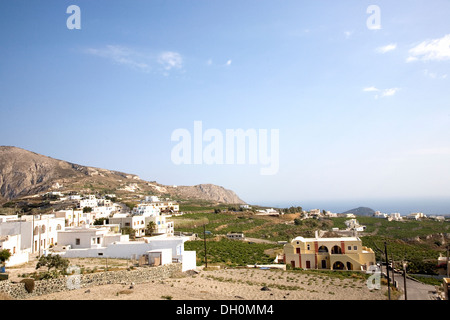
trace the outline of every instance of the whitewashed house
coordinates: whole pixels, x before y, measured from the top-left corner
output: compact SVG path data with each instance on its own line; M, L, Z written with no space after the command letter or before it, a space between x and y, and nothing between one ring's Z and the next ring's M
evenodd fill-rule
M188 237L147 237L140 241L130 241L126 239L119 241L109 242L107 245L104 241L102 247L102 237L99 244L92 243L98 241L99 233L92 234L87 235L84 244L85 248L74 248L71 246L62 252L56 252L67 258L75 258L100 257L107 258L134 259L138 260L143 256L150 258L159 252L165 256L161 262L165 264L170 263L182 263L182 271L192 270L196 270L196 251L184 251L184 244L188 239ZM171 252L172 262L168 258L168 252ZM82 242L80 237L80 247Z
M41 254L57 243L57 232L65 229L65 218L58 218L53 214L49 215L26 215L16 219L2 219L0 223L0 236L15 235L20 235L20 250L25 250L32 254Z
M160 208L150 203L142 203L134 207L132 211L132 215L148 217L155 216L159 216L160 214Z
M10 258L5 262L5 266L8 267L14 266L26 263L29 261L29 251L22 249L21 240L21 234L16 234L14 235L10 235L0 236L0 250L8 250L11 254Z
M58 247L65 247L70 246L71 249L91 249L96 248L105 247L114 242L127 241L129 239L128 235L123 235L119 233L111 232L110 228L106 226L91 227L87 225L81 227L67 228L63 231L58 232Z
M426 218L426 215L424 213L420 212L415 212L417 213L411 213L411 214L407 216L409 220L410 219L417 220L421 220L422 218Z
M145 204L153 207L159 210L159 212L167 211L178 212L179 210L179 205L176 201L168 200L161 200L156 196L145 196L145 201L140 204L144 205Z
M366 227L367 226L361 225L360 225L358 221L355 219L349 219L351 220L347 220L344 222L347 227L347 230L354 230L360 232L361 232L365 231Z
M93 214L91 213L85 213L81 210L67 209L69 210L61 210L54 212L55 216L59 218L64 218L66 223L66 227L70 227L81 226L87 224L89 224L88 225L93 223Z
M391 213L388 218L389 221L402 221L403 219L400 213Z
M145 236L145 230L147 226L145 222L145 217L143 216L134 215L120 214L116 214L111 218L109 218L109 222L112 224L116 224L120 225L121 229L126 228L132 228L136 237L141 237Z
M376 211L373 216L373 217L378 218L388 218L388 215L385 213L381 213L380 211Z

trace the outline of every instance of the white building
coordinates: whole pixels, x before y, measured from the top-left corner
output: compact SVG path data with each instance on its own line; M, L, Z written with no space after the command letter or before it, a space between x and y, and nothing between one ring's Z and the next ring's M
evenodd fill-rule
M58 247L65 247L70 246L71 249L89 249L105 247L114 242L127 241L129 239L128 235L122 235L118 233L111 232L110 228L106 226L92 227L86 226L80 227L67 228L63 231L58 232Z
M11 254L10 258L5 262L5 266L8 267L14 266L26 263L29 261L29 254L28 250L21 249L22 245L21 244L21 234L16 234L14 235L10 235L0 236L0 250L8 250Z
M424 213L420 212L415 212L417 213L412 213L407 217L410 219L419 220L423 218L426 218L426 215Z
M403 219L400 213L391 213L388 218L389 221L402 221Z
M228 239L233 240L245 240L245 236L243 232L235 232L233 233L227 233L227 235L226 235Z
M172 221L168 221L165 219L171 216L160 215L162 216L145 217L145 224L148 226L149 222L153 222L155 227L155 230L153 230L153 234L164 234L169 236L173 236L174 234L174 222Z
M172 254L172 262L182 263L182 271L192 270L196 269L196 251L184 251L184 242L189 239L186 237L154 237L144 238L144 241L117 241L110 243L106 246L101 246L93 245L92 242L97 241L95 236L90 238L91 244L89 248L71 248L63 252L58 253L65 257L70 258L102 257L107 258L133 259L137 260L143 256L148 256L149 258L157 252L167 252L168 248ZM164 263L168 263L167 259ZM163 254L167 257L169 255Z
M56 217L65 219L65 225L66 227L70 227L81 226L87 224L91 224L94 222L92 213L85 213L84 214L82 210L76 210L71 209L67 210L62 210L55 212L54 213Z
M120 225L121 229L126 228L132 228L136 237L141 237L145 236L145 230L147 226L145 222L145 218L144 216L121 214L116 214L111 218L109 218L109 222L112 224L116 224Z
M380 211L376 211L373 216L377 218L388 218L388 215L385 213L381 213Z
M258 209L256 214L259 215L271 215L278 214L280 213L276 210L272 208L269 209L259 210Z
M351 220L347 220L344 222L347 227L347 230L353 230L361 232L365 231L366 227L367 226L360 225L358 221L355 219L349 219Z
M175 201L169 200L165 200L165 201L161 200L156 196L146 196L145 198L145 202L144 202L139 205L144 205L152 206L157 209L161 212L167 211L172 212L178 212L179 210L179 204Z
M330 217L330 218L337 217L337 213L334 213L330 211L326 211L325 214L325 216Z
M133 215L144 216L144 217L159 216L160 214L160 208L150 203L142 203L133 208L132 213Z
M26 251L32 254L41 254L57 243L57 232L65 229L65 219L56 217L52 214L50 215L26 215L16 219L2 219L0 223L0 236L9 236L20 235L20 246L19 251Z

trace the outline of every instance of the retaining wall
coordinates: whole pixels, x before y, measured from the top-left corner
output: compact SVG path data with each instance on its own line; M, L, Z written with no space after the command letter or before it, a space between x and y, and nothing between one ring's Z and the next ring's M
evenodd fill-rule
M51 293L59 292L102 285L113 284L145 283L154 280L169 278L175 273L181 272L182 268L181 264L169 264L161 266L140 268L136 270L109 271L89 274L66 276L53 279L35 281L34 290L29 294L25 288L25 284L12 282L10 280L0 281L0 292L3 292L16 299L25 299Z

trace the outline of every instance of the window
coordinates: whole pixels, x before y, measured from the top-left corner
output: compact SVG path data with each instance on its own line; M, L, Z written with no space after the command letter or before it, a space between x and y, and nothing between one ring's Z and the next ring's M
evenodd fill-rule
M357 246L354 246L354 250L357 250Z
M307 244L307 250L310 250L310 244Z
M98 237L97 240L97 244L100 244L100 237Z
M76 237L75 242L76 245L80 245L80 240L81 239L77 238Z
M348 246L348 250L351 250L351 246Z

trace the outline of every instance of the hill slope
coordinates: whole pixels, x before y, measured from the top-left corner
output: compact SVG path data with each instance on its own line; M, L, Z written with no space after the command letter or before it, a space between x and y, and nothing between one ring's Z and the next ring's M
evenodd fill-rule
M141 192L147 194L174 196L180 199L195 199L234 204L245 203L232 191L219 186L209 184L193 186L185 186L171 187L152 182L142 180L137 175L104 169L89 167L55 159L19 148L7 146L0 146L0 202L53 190L64 191L79 191L83 189L116 191L133 192Z
M345 212L342 213L346 214L349 213L353 213L354 215L365 216L374 216L372 215L376 212L372 209L367 207L359 207L357 208L356 208L349 210Z

